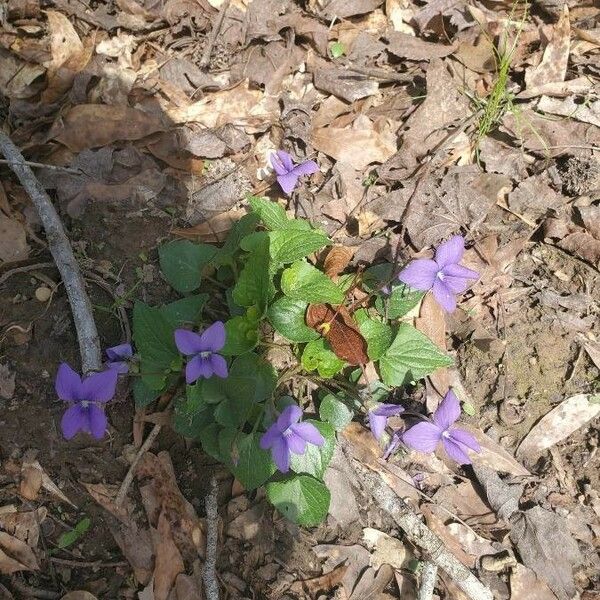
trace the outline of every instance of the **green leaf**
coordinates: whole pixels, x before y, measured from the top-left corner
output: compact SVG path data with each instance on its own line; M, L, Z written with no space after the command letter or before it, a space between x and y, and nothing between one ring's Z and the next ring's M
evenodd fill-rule
M329 423L338 431L343 430L351 421L354 415L354 411L350 408L342 401L333 394L327 394L321 401L319 408L319 414L321 419Z
M250 196L248 200L253 211L255 213L259 216L264 225L270 230L285 229L289 222L289 220L283 207L277 203L271 201L267 198L263 197Z
M160 309L153 308L139 301L134 304L133 315L133 337L136 348L140 356L141 375L145 385L151 389L158 390L164 387L166 376L169 372L181 369L182 361L174 342L173 328Z
M65 549L73 544L87 532L91 524L91 520L86 517L77 523L77 525L71 530L60 535L57 542L57 547L61 549Z
M235 253L240 247L241 240L250 234L254 231L259 220L258 215L252 214L247 214L237 221L230 230L224 243L217 257L217 264L224 264L231 261Z
M204 452L213 458L222 462L226 463L230 462L228 457L223 457L221 452L219 443L223 436L221 435L224 430L216 423L212 423L201 430L199 438ZM233 435L235 435L235 430L231 430Z
M272 325L276 331L290 341L299 343L306 342L319 338L319 334L314 330L306 325L305 318L308 303L303 300L296 300L284 296L276 301L269 307L267 315Z
M324 444L320 447L313 444L307 443L305 452L301 455L292 453L290 463L291 470L297 473L303 473L311 475L318 479L322 479L326 469L330 462L333 455L335 443L335 432L333 427L328 423L309 419L304 421L315 426L319 431L325 440Z
M186 392L187 398L200 404L216 404L226 399L227 397L224 390L223 383L223 379L215 376L208 379L198 379L195 384L186 386Z
M215 257L218 251L216 247L205 244L195 244L187 240L179 240L159 247L159 257L161 269L166 279L177 292L188 293L193 291L199 287L201 283L203 270Z
M204 428L211 424L214 420L213 405L206 403L202 397L195 392L195 386L186 386L187 397L181 399L176 403L173 416L173 428L180 434L190 439L201 440L201 434Z
M281 288L284 294L290 298L298 300L303 300L310 303L320 303L341 304L344 300L344 295L342 291L334 282L318 269L304 261L299 261L283 271L281 278Z
M268 243L268 238L264 237L261 242L247 257L245 265L233 290L232 296L235 303L240 306L246 307L257 306L261 314L265 313L270 298L274 295L275 289L272 282L272 275L270 271L270 263Z
M132 386L134 399L136 408L139 409L147 406L157 399L161 395L162 391L149 388L141 377L134 378Z
M235 355L239 355L249 351L256 347L259 337L257 323L249 320L247 316L236 316L225 322L226 339L225 344L220 353L227 356Z
M329 48L332 58L335 59L339 58L344 55L346 51L345 46L342 42L337 41L330 44Z
M261 434L257 433L252 433L247 435L241 434L235 443L237 458L237 464L231 465L230 468L235 477L240 481L246 490L252 490L264 484L271 476L276 471L276 467L271 458L270 452L261 449L259 445Z
M272 261L277 265L291 263L305 257L322 248L332 243L324 233L310 229L288 229L273 231L269 233L270 246L269 250Z
M375 307L380 314L390 319L397 319L404 316L419 304L425 293L421 291L414 290L402 283L392 286L392 293L387 297L381 296L376 299Z
M266 490L268 499L279 511L291 521L304 526L315 526L325 519L329 508L330 500L330 492L322 482L308 475L297 475L282 481L267 483Z
M301 363L304 369L308 371L317 370L320 376L326 378L330 378L342 370L345 364L330 348L328 343L322 338L309 342L305 347L301 359Z
M451 365L452 361L447 355L443 353L423 334L413 327L405 323L401 323L394 341L379 361L380 374L384 383L391 386L401 386L421 378L433 372L437 368Z
M370 318L366 310L362 309L355 312L355 317L359 325L360 332L367 341L367 353L370 360L374 361L379 360L392 343L393 335L392 328L387 324L377 320Z
M277 373L270 363L254 353L250 352L237 357L232 364L228 378L224 380L223 387L228 398L238 400L246 405L261 402L270 397L275 390L277 379Z
M160 310L170 324L173 329L181 327L185 325L195 325L199 323L202 310L208 298L208 294L199 294L190 296L163 306Z

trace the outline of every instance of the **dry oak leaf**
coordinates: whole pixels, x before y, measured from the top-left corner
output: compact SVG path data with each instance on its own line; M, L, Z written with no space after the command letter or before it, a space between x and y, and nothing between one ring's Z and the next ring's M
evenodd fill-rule
M197 122L209 128L213 128L228 124L239 125L249 134L265 131L269 126L279 115L279 110L276 98L265 95L262 91L250 89L248 81L246 80L234 88L207 94L203 99L188 106L173 108L166 111L169 120L178 124Z
M0 574L8 575L20 571L39 570L39 565L37 559L33 551L28 544L12 536L5 532L0 531Z
M173 531L166 516L162 512L158 521L157 530L152 530L152 535L155 552L154 585L154 594L155 600L167 600L172 587L174 585L178 575L184 572L185 568L183 560L173 538Z
M73 591L68 593L60 599L62 600L97 600L96 596L87 591L82 590Z
M541 63L535 67L528 68L525 72L525 82L528 89L552 82L560 81L564 81L567 70L570 47L570 27L569 12L567 4L565 2L560 19L554 28L552 39L545 49Z
M307 593L314 598L321 592L329 592L338 586L344 577L348 569L347 565L343 564L320 576L310 579L297 581L290 587L290 591L299 594Z
M77 152L87 149L104 146L119 140L138 140L158 131L166 130L164 126L157 117L137 109L123 106L112 106L101 104L83 104L72 107L62 118L55 122L51 129L49 137L57 140L67 146L72 152Z
M573 96L563 99L551 98L547 96L542 96L538 104L538 109L543 112L570 118L599 127L600 127L600 100L595 100L588 103L578 104Z
M338 276L346 269L354 255L354 249L345 246L337 245L331 248L328 253L323 264L323 268L326 275L334 280Z
M456 50L456 46L452 45L451 46L428 42L409 34L395 31L390 31L385 36L389 42L386 48L388 52L398 57L410 60L431 60L444 57L450 54Z
M22 224L17 220L0 213L0 262L11 262L25 259L28 257L30 248L27 243L26 232Z
M553 446L566 438L575 431L588 423L600 414L600 396L594 396L586 394L580 394L567 398L549 412L536 423L522 441L517 450L517 456L534 456Z
M353 320L347 309L343 306L334 308L326 304L310 304L307 310L306 317L306 324L322 335L329 343L333 351L338 357L352 365L359 365L368 363L367 344L365 339L360 332L357 325Z
M313 129L310 136L310 142L318 150L339 161L343 161L358 170L364 170L370 163L382 163L388 159L395 153L397 148L396 137L392 127L384 124L377 127L364 115L360 115L350 127L341 128L337 127L325 127Z

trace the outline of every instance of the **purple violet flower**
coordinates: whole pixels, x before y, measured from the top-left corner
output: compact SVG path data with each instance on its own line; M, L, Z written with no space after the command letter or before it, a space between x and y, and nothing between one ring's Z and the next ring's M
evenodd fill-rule
M55 389L58 396L61 400L72 403L62 417L61 426L64 437L68 440L72 439L79 431L84 431L99 440L103 437L107 428L108 421L102 405L112 399L115 393L118 375L117 370L110 368L102 372L93 373L82 378L66 363L62 363L57 372L55 383Z
M279 150L270 155L270 163L276 174L278 182L285 194L290 195L297 185L299 177L303 175L310 175L319 171L319 167L315 161L309 160L294 166L292 156L284 151Z
M108 358L107 365L108 368L115 369L120 374L128 373L129 369L128 359L130 359L133 355L133 349L131 344L126 343L111 347L106 349L106 354Z
M272 458L280 472L287 473L290 467L290 457L291 453L302 455L306 450L306 444L310 443L320 447L326 442L315 426L309 423L301 423L302 409L296 405L290 405L283 410L278 418L267 430L260 439L260 447L264 450L270 449Z
M405 410L401 405L393 404L379 404L378 406L368 411L369 426L374 437L379 440L384 433L388 418L394 416L398 415Z
M191 384L200 378L209 378L214 375L225 379L228 375L228 367L225 359L217 353L225 344L226 333L223 322L217 321L211 325L201 334L185 329L177 329L174 333L176 346L181 353L191 357L186 366L186 384Z
M471 280L476 280L480 277L478 273L459 264L464 252L464 238L457 234L438 247L435 254L435 259L417 259L408 264L398 275L398 279L412 288L417 290L424 291L432 290L435 298L445 311L452 312L456 309L456 295L464 292L469 286Z
M454 392L450 389L434 413L433 422L423 421L416 424L406 431L402 436L402 440L407 446L420 452L427 453L434 452L441 440L448 455L459 464L470 464L471 461L467 453L467 448L478 452L482 449L474 437L466 431L452 427L461 414L460 404Z

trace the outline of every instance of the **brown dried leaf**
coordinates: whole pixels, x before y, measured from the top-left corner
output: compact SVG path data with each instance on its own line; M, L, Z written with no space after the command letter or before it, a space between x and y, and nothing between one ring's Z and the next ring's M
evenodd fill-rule
M60 599L62 600L97 600L97 597L87 591L79 590L77 591L73 591L68 593Z
M0 261L9 262L27 259L29 254L30 248L27 242L26 230L20 222L1 213L0 214Z
M552 39L545 49L541 63L537 66L526 69L525 76L526 87L530 88L542 85L551 82L564 81L567 70L570 46L570 26L569 11L566 2L563 6L563 12L557 24L555 25Z
M579 394L566 399L548 413L537 422L522 441L517 450L517 457L534 456L565 439L575 431L588 423L600 413L600 397L584 394Z
M396 138L393 132L385 129L378 131L370 120L364 115L360 115L354 122L351 127L342 128L338 127L325 127L313 129L310 138L311 144L317 149L337 160L348 163L358 170L362 170L372 163L382 163L391 157L397 150Z
M535 572L520 564L518 564L511 570L510 579L511 600L556 600L556 597L545 583L537 578Z
M210 243L222 243L233 226L240 218L246 214L246 211L241 209L234 209L214 216L204 222L189 228L176 228L171 231L173 235L179 236L188 239Z
M384 0L333 0L329 2L320 2L324 6L321 12L321 16L327 19L338 18L345 18L370 13L382 4Z
M354 249L344 246L335 245L331 248L326 257L323 266L324 271L327 276L335 280L346 268L348 266L354 255Z
M360 99L377 94L379 87L377 81L365 77L342 68L317 65L313 73L315 87L324 92L331 94L348 102L353 102Z
M33 551L28 544L12 536L5 532L0 531L0 574L8 575L20 571L39 570L39 565L37 559Z
M179 574L184 572L185 568L183 560L178 548L173 539L173 534L169 521L163 512L159 517L157 530L152 530L152 534L156 558L155 560L154 579L154 592L155 600L167 600L170 592Z
M44 470L38 461L26 454L23 460L21 475L22 479L21 484L21 494L23 492L36 495L39 490L38 483L49 493L74 508L76 507L66 496L51 479ZM29 496L28 499L34 499Z
M0 514L0 528L22 541L27 543L31 548L36 548L39 540L40 524L46 519L48 510L44 507L40 507L35 511L16 512Z
M370 558L370 553L362 546L358 544L348 545L321 544L313 547L313 552L321 559L326 559L322 567L325 570L332 570L342 564L348 568L342 576L342 585L347 596L350 596L361 574L369 564Z
M387 51L398 57L416 61L431 60L444 57L454 52L457 46L451 45L452 46L427 42L412 35L395 31L390 31L384 36L388 39Z
M290 587L290 591L297 594L306 593L314 597L321 593L329 592L338 586L342 581L348 569L347 565L343 564L320 576L310 579L297 581Z
M595 100L588 103L578 104L575 100L575 95L564 99L551 98L543 95L538 104L538 109L544 112L574 119L593 125L600 128L600 100Z
M481 447L481 453L471 452L470 454L473 464L479 464L497 471L507 473L518 476L523 476L530 475L529 471L522 465L508 452L501 446L480 430L468 424L461 423L461 428L466 430L474 435Z
M158 131L166 129L157 117L140 110L124 106L111 106L100 104L82 104L74 106L59 120L55 122L50 132L49 136L64 144L73 152L108 145L118 140L138 140Z
M338 357L352 365L359 365L368 363L367 344L358 327L345 307L340 306L335 309L325 304L310 304L307 310L306 317L306 323L322 335L329 343L333 351Z
M11 400L14 394L15 388L15 382L16 372L12 371L9 366L4 364L0 363L0 398L7 400Z

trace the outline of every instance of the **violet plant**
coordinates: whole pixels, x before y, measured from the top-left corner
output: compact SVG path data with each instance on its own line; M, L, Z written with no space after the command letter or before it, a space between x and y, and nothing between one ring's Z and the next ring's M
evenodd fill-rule
M248 491L265 485L267 497L279 511L297 523L308 526L318 524L327 514L331 494L322 480L335 448L336 434L354 418L364 419L388 456L400 447L430 452L444 446L449 456L463 465L468 459L467 450L477 451L476 442L454 425L461 409L453 393L448 395L430 422L425 421L391 432L388 419L393 416L406 423L402 396L439 367L451 365L451 359L413 326L410 314L429 289L446 310L454 308L455 298L478 275L460 265L465 241L457 235L438 248L434 261L413 261L397 275L391 262L367 267L358 283L367 299L349 317L365 342L364 359L373 362L379 378L366 387L358 384L362 370L339 356L351 356L335 346L333 322L309 326L306 313L310 304L329 304L324 313L337 315L342 308L354 309L350 290L358 284L352 268L335 282L323 272L314 256L332 243L325 233L304 220L289 218L282 206L265 198L249 197L250 212L236 223L220 246L178 240L159 248L160 265L165 279L182 298L155 308L138 300L133 308L133 340L137 354L126 344L107 349L108 369L82 379L66 366L60 368L56 383L58 396L71 404L63 419L63 432L68 439L80 431L101 438L107 429L104 405L113 396L118 376L129 370L136 407L145 407L169 390L174 398L173 427L178 433L199 443L205 452L225 465ZM316 172L318 165L310 163L294 166L290 156L280 151L272 161L280 186L290 194L301 175ZM272 351L285 347L293 361L276 367Z

